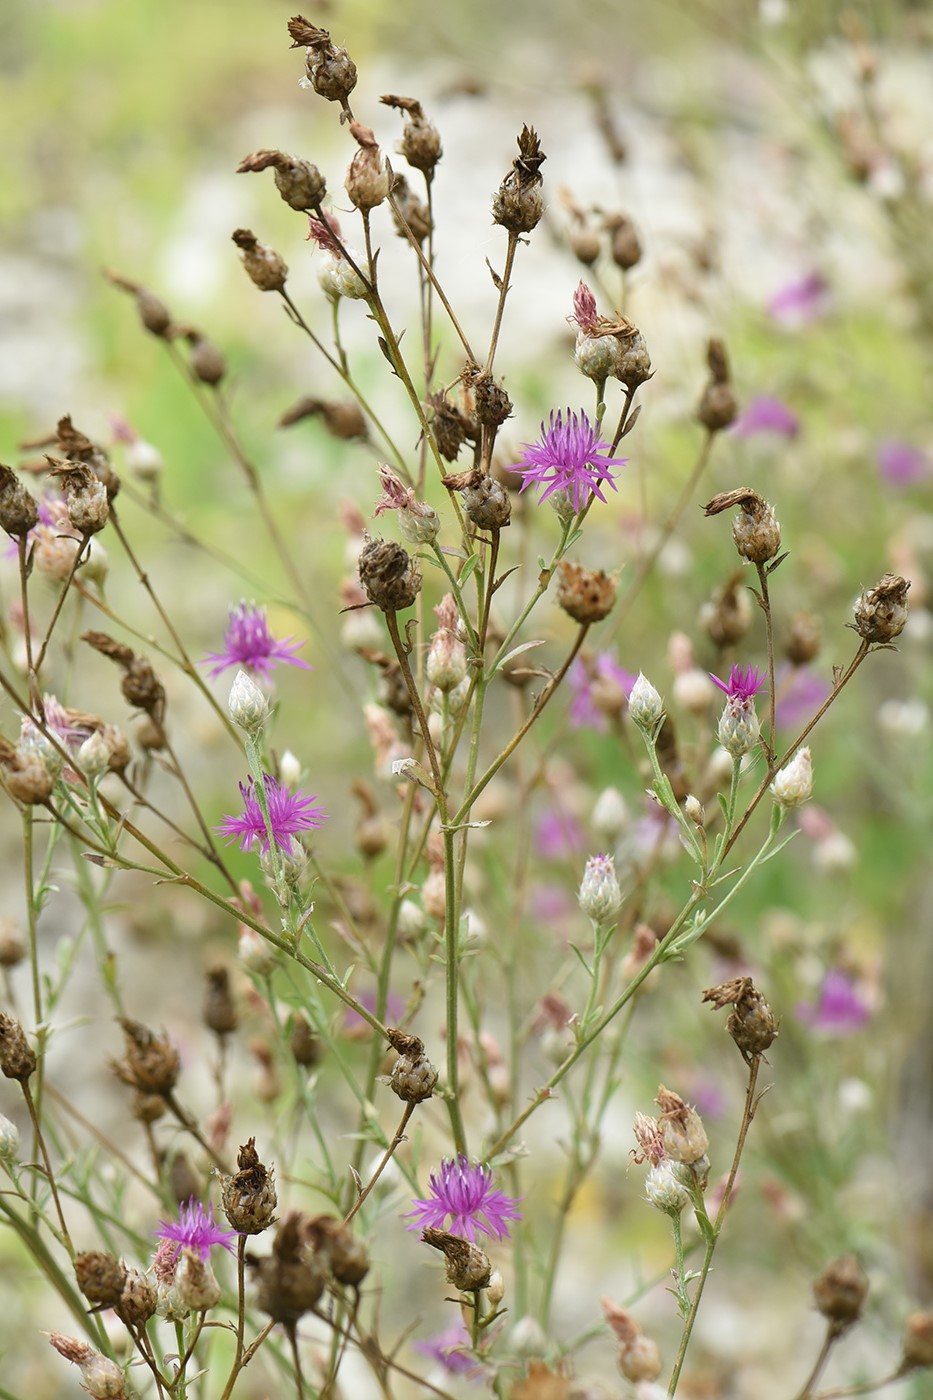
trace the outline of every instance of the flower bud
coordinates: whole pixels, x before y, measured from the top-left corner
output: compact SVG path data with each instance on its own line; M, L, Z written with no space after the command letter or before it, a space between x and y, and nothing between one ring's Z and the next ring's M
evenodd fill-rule
M903 1351L902 1365L905 1370L933 1366L933 1312L915 1312L908 1317L906 1324Z
M817 1308L829 1321L837 1335L853 1324L860 1316L868 1290L868 1280L857 1258L850 1254L838 1258L827 1265L814 1284L814 1295Z
M656 1342L640 1331L629 1343L620 1350L618 1361L619 1368L625 1378L632 1382L651 1381L656 1380L661 1370L661 1361L659 1349Z
M630 814L627 803L621 793L615 787L608 787L600 793L592 812L591 823L594 832L610 844L615 844L630 826Z
M699 1161L706 1153L710 1142L699 1114L678 1096L661 1085L656 1100L662 1111L658 1121L665 1153L673 1162L691 1165Z
M486 1290L488 1300L491 1306L495 1308L501 1303L505 1295L505 1281L500 1271L496 1268L492 1273Z
M257 736L269 716L269 704L267 696L245 670L238 670L232 685L228 701L228 710L235 724L251 737Z
M651 736L664 714L663 703L659 693L644 675L640 672L629 694L629 713L633 721L646 735Z
M752 624L754 615L749 593L742 583L743 575L738 572L720 589L715 592L711 600L702 605L699 612L699 621L714 644L722 650L733 646L745 636Z
M784 655L793 666L803 666L815 659L819 652L821 639L820 621L813 613L799 612L791 618L783 643Z
M20 1136L19 1131L15 1123L4 1115L0 1113L0 1161L11 1162L16 1160L20 1145Z
M0 917L0 967L10 969L16 966L26 957L26 942L22 931L14 920L4 917Z
M222 382L227 372L226 359L221 350L205 337L197 333L192 333L188 338L190 343L189 366L195 377L202 383L215 386Z
M164 467L164 459L156 446L139 438L135 438L127 446L124 459L127 467L141 480L150 483L159 479Z
M308 1239L327 1263L331 1276L338 1284L358 1288L370 1268L368 1253L364 1244L353 1235L349 1227L341 1220L333 1216L319 1215L309 1220L306 1226Z
M252 1264L258 1280L257 1300L261 1309L277 1322L294 1325L304 1313L315 1307L324 1291L327 1275L324 1262L309 1245L307 1234L307 1219L299 1212L291 1212L278 1227L271 1255Z
M812 793L813 781L810 748L805 746L797 751L793 759L780 770L771 784L771 792L776 802L782 807L788 809L797 807L808 801Z
M250 230L236 229L231 238L240 250L242 262L249 278L259 290L282 292L285 287L288 269L284 261L276 251L258 241Z
M885 574L875 587L863 593L855 607L855 629L864 640L873 644L884 644L892 641L904 630L908 613L907 594L911 583L903 577Z
M721 715L717 731L719 742L733 758L740 758L753 749L757 744L760 734L760 723L753 700L746 700L740 697L729 697Z
M621 889L616 875L613 858L604 854L597 854L587 860L578 896L580 907L593 924L599 926L607 925L620 910L623 900Z
M84 1390L96 1400L121 1400L126 1395L124 1373L119 1365L83 1342L57 1333L48 1333L50 1343L66 1360L78 1365L81 1371Z
M681 1214L684 1209L690 1205L691 1199L689 1190L674 1176L672 1164L669 1160L663 1159L658 1164L651 1167L646 1176L646 1195L649 1202L664 1213L673 1217Z
M726 1029L747 1062L768 1049L778 1035L778 1026L773 1011L749 977L738 977L703 991L702 1001L711 1003L715 1010L731 1004L733 1009L726 1023Z
M222 1291L209 1261L203 1260L197 1250L184 1247L176 1267L174 1282L174 1288L179 1305L192 1311L203 1311L215 1306L220 1301Z
M231 993L229 973L225 966L219 965L207 969L205 995L203 1005L203 1020L208 1029L220 1036L231 1034L238 1026L238 1017Z
M111 761L111 749L104 734L100 730L96 730L81 745L76 754L76 760L83 773L92 782L100 778L109 770Z
M276 950L256 931L246 925L239 925L238 958L246 970L258 976L268 976L274 969L277 961Z
M419 102L414 99L386 94L379 99L382 103L402 111L406 119L399 149L409 164L430 177L442 154L441 141L436 127L427 119Z

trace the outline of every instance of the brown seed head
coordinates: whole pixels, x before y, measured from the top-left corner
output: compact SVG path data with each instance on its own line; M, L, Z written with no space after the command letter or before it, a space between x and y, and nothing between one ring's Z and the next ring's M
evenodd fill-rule
M473 365L464 371L463 380L472 392L474 401L474 412L477 423L489 427L499 427L512 415L512 403L504 387L489 374L480 371Z
M125 1035L125 1060L113 1063L113 1067L119 1078L130 1086L143 1092L167 1095L172 1091L180 1073L180 1057L166 1034L157 1036L141 1023L123 1017L120 1023Z
M281 151L264 149L244 157L237 168L237 173L259 172L269 168L273 169L276 186L283 200L293 209L300 212L310 211L320 204L326 193L326 180L317 167L305 160L287 155Z
M772 1010L749 977L737 977L704 991L702 1001L711 1003L714 1009L721 1009L726 1005L732 1004L733 1010L726 1022L726 1028L747 1062L767 1050L778 1035L778 1024Z
M701 606L699 618L700 622L715 645L721 649L731 647L745 636L752 624L753 610L742 572L737 572L719 589L714 593L712 599Z
M221 383L227 372L227 365L224 353L212 342L195 331L187 336L190 345L189 364L192 372L200 382L213 386Z
M728 360L723 343L717 339L710 339L707 349L707 361L711 377L703 392L697 413L698 420L711 433L723 430L733 422L738 412L738 404L731 384Z
M429 207L418 198L403 175L394 172L392 191L392 216L399 236L406 238L411 235L420 246L430 234L433 226Z
M22 484L16 474L7 466L0 464L0 527L11 536L23 536L36 525L38 518L38 508L35 500Z
M262 1259L249 1261L257 1277L259 1306L276 1322L294 1325L304 1313L314 1308L323 1293L327 1280L326 1262L312 1248L307 1237L307 1218L297 1211L289 1214L278 1227L271 1256Z
M41 805L48 800L54 785L54 777L49 768L36 751L12 745L7 740L0 738L0 763L4 785L10 796L24 805Z
M0 1011L0 1069L5 1077L25 1083L36 1069L36 1056L28 1042L19 1022L6 1014Z
M609 615L616 601L617 579L600 571L590 570L569 561L561 561L557 596L558 605L573 619L582 624L597 622Z
M453 1286L464 1292L474 1292L485 1287L489 1282L491 1271L490 1261L485 1253L474 1245L448 1232L428 1227L421 1235L422 1241L444 1253L447 1263L447 1279Z
M933 1312L915 1312L908 1317L905 1329L902 1364L905 1369L933 1366Z
M263 1166L255 1149L255 1138L250 1138L246 1144L240 1147L237 1161L238 1169L236 1173L223 1181L222 1202L225 1214L230 1226L244 1234L260 1233L275 1223L274 1213L277 1203L277 1196L274 1185L274 1169Z
M117 1314L126 1326L133 1327L143 1326L155 1313L158 1301L157 1290L146 1274L133 1267L126 1267L124 1281L119 1301L115 1306Z
M791 618L783 643L784 655L793 666L804 666L814 659L819 653L821 641L821 628L819 618L811 613L799 612Z
M885 574L876 586L862 594L855 608L854 630L866 641L873 644L891 643L905 629L908 613L907 593L911 585L909 581L899 576Z
M642 256L642 247L635 226L629 217L623 214L615 214L605 217L604 226L611 236L610 245L612 259L622 270L628 270L638 264Z
M236 229L232 235L232 240L239 249L244 267L252 282L262 291L283 292L286 283L288 268L281 256L270 247L259 242L250 230Z
M534 129L524 125L518 139L519 155L513 162L512 169L502 182L493 200L492 213L494 222L504 227L514 235L524 234L533 230L541 219L544 207L541 192L542 177L539 170L546 157L541 149L539 138Z
M238 1023L238 1017L231 993L229 972L226 966L218 966L207 969L203 1013L205 1025L217 1035L224 1036L236 1030Z
M109 500L113 500L120 490L120 481L111 464L107 452L75 427L70 416L66 415L58 421L56 429L58 447L65 458L72 462L77 462L89 467L106 488Z
M462 488L462 497L467 516L479 530L499 530L509 526L511 515L511 501L506 487L499 481L476 470L473 474L471 482Z
M141 1123L150 1124L162 1118L167 1110L164 1098L160 1095L136 1090L134 1094L131 1112L134 1118Z
M295 1013L289 1043L291 1053L297 1064L305 1068L310 1068L321 1062L323 1054L323 1043L318 1035L314 1032L306 1015L300 1010Z
M10 969L16 966L26 957L26 943L23 933L14 920L6 917L0 917L0 967Z
M147 657L136 656L126 670L121 686L121 692L129 704L144 711L155 719L160 720L164 709L165 693L164 688L158 680Z
M733 525L733 537L739 554L749 562L760 564L772 559L779 552L781 541L781 531L772 506L750 488L742 487L729 492L721 493L705 505L704 512L708 517L736 506L740 509Z
M391 180L373 131L361 123L354 121L350 123L350 131L357 143L358 149L351 162L344 186L352 202L356 207L365 212L381 204L387 197L391 187Z
M299 14L288 21L288 31L293 41L292 48L303 47L307 48L306 61L307 82L317 94L330 101L338 101L344 106L357 81L357 68L345 49L334 45L330 38L329 32L314 25Z
M363 1243L355 1238L347 1225L336 1217L325 1215L319 1215L309 1220L306 1225L307 1237L317 1252L326 1259L333 1279L339 1284L358 1288L370 1267L368 1253Z
M81 1292L91 1304L101 1307L118 1307L126 1281L127 1267L113 1255L102 1251L91 1251L78 1254L75 1258L74 1264L76 1281Z
M434 435L441 456L448 462L455 461L465 440L475 437L476 425L462 413L442 390L428 396L428 405L432 413L431 422Z
M690 1165L700 1160L706 1153L709 1143L708 1137L699 1114L682 1100L680 1096L661 1085L655 1101L662 1110L658 1122L665 1153L672 1160Z
M51 465L51 474L59 477L66 496L69 522L81 536L90 536L102 530L109 517L109 501L106 487L90 467L79 461L56 461L50 457L46 459Z
M418 1103L430 1098L438 1081L438 1072L426 1055L423 1042L419 1037L388 1027L387 1034L390 1043L399 1055L386 1082L397 1096L405 1102Z
M279 420L278 427L289 427L307 417L320 416L332 437L342 440L367 439L368 431L361 409L353 401L330 402L306 396L294 404Z
M358 565L361 584L369 600L385 612L396 612L412 606L422 586L422 578L417 565L403 548L395 542L369 539L361 552Z
M169 338L172 326L172 318L168 309L160 299L147 289L135 282L110 271L105 271L104 275L111 284L134 296L141 322L147 331L160 338Z
M868 1280L857 1258L852 1254L839 1257L826 1266L814 1283L814 1294L817 1308L829 1321L837 1335L853 1324L860 1316L868 1290Z
M402 111L406 119L399 150L411 166L430 177L443 152L439 134L434 124L427 119L418 100L389 94L379 98L382 103Z

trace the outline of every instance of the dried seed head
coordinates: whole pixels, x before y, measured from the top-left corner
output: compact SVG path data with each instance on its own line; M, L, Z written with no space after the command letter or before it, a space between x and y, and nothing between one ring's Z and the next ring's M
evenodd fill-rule
M26 955L26 943L23 933L14 920L3 916L0 920L0 967L11 969L20 963Z
M590 225L585 223L578 223L569 231L568 240L572 251L580 263L587 267L591 267L599 257L602 245L602 240L599 232Z
M351 162L344 186L352 202L356 207L365 212L381 204L388 196L391 186L391 180L373 131L361 123L354 121L350 123L350 131L357 143L358 149Z
M35 500L22 484L16 474L8 466L0 465L0 527L11 536L24 536L38 523L38 508Z
M589 570L580 565L563 560L560 565L560 576L557 594L558 605L573 619L581 624L588 624L602 620L611 612L616 600L617 578L600 571Z
M903 1347L902 1365L904 1370L916 1368L933 1366L933 1312L916 1312L907 1317Z
M58 446L63 456L69 460L69 465L76 462L88 467L107 488L108 497L112 500L118 493L120 488L119 478L112 468L107 452L74 426L69 414L59 420L56 427Z
M720 493L704 506L705 516L715 515L735 506L739 506L739 513L733 524L733 537L739 554L747 561L758 564L767 562L779 552L781 541L781 531L772 506L750 488L742 487L729 492Z
M69 523L82 536L89 536L101 531L109 518L109 504L106 486L87 465L76 461L54 462L53 458L46 458L52 464L51 473L59 477L66 495Z
M303 81L303 85L309 86L319 95L329 101L338 101L346 109L347 99L357 83L357 71L355 63L350 59L346 49L335 46L331 40L329 32L314 25L299 14L288 21L288 31L293 41L291 48L306 47L306 77Z
M230 1225L242 1234L258 1234L274 1224L277 1199L274 1183L274 1169L263 1166L255 1149L255 1139L251 1137L238 1151L238 1171L232 1176L223 1180L222 1197L223 1210Z
M162 301L146 288L133 281L121 277L114 273L107 271L104 275L111 284L133 295L135 299L138 313L145 330L160 338L169 338L173 321L169 311Z
M194 375L201 382L214 387L222 382L227 372L226 358L221 350L202 335L196 333L187 335L190 344L189 365Z
M127 1273L126 1266L109 1252L91 1251L76 1255L74 1263L76 1281L81 1292L92 1305L103 1307L117 1307L121 1299Z
M365 440L368 436L366 421L358 405L354 401L330 402L306 396L300 400L280 418L278 427L289 427L307 417L320 415L328 432L337 440Z
M466 514L472 523L480 530L500 530L510 525L511 513L511 501L506 487L499 481L478 471L473 472L471 482L462 488L462 497Z
M293 209L300 212L310 211L320 204L326 193L326 181L317 167L305 160L287 155L279 150L263 149L244 157L237 168L237 173L259 172L269 168L273 169L276 186L283 200Z
M155 1313L158 1300L157 1290L146 1274L133 1267L126 1267L124 1282L116 1311L121 1320L129 1327L138 1327L144 1325Z
M203 1186L202 1181L186 1153L177 1150L172 1158L168 1174L168 1182L173 1197L178 1204L182 1204L190 1200L192 1196L199 1197Z
M314 1308L323 1293L327 1280L326 1262L312 1249L307 1237L307 1218L299 1212L291 1212L278 1227L271 1256L257 1260L249 1260L257 1278L258 1304L274 1321L294 1325L304 1313Z
M715 645L722 650L731 647L745 636L752 624L754 614L749 594L743 582L743 576L741 572L735 574L700 608L699 621Z
M637 265L642 256L642 247L635 226L629 217L623 214L616 214L605 217L604 226L611 236L610 243L611 256L616 265L626 271Z
M355 1238L347 1225L336 1217L325 1215L319 1215L309 1220L306 1227L308 1239L321 1256L326 1259L332 1277L339 1284L357 1288L370 1268L368 1253L364 1244Z
M429 208L414 192L403 175L394 172L392 191L393 200L392 215L399 237L408 238L409 233L420 246L430 234L433 227Z
M487 1286L491 1275L491 1266L487 1255L476 1246L450 1233L430 1227L424 1230L421 1237L422 1241L444 1253L447 1263L447 1279L453 1286L464 1292L474 1292Z
M360 554L358 567L361 584L369 600L385 612L396 612L412 606L422 586L422 578L417 565L400 545L390 541L369 539Z
M541 149L539 138L534 130L526 125L518 137L519 155L513 162L512 169L502 182L494 198L492 209L493 221L515 235L525 234L533 230L541 219L544 207L541 192L542 177L539 170L546 157Z
M636 328L634 333L625 343L613 373L631 392L652 377L651 362L649 351L642 333Z
M442 155L442 146L437 128L426 118L420 103L414 99L392 95L384 95L379 99L382 103L402 111L406 119L399 150L412 167L421 171L429 178Z
M793 666L803 666L815 659L819 652L821 641L821 625L818 617L811 613L799 612L791 618L783 643L784 655Z
M150 1124L160 1119L168 1110L164 1099L161 1095L137 1090L133 1097L132 1110L133 1117L138 1121L145 1124Z
M710 1142L699 1114L685 1103L679 1096L661 1085L655 1101L661 1109L659 1124L665 1154L674 1162L691 1165L699 1161L706 1153Z
M130 705L143 710L153 718L159 720L164 710L165 690L157 678L148 659L140 656L135 656L126 670L121 686L121 692Z
M179 1307L193 1311L204 1311L213 1307L220 1301L222 1290L209 1261L202 1259L198 1250L183 1246L176 1266L173 1287Z
M738 977L703 991L702 1000L718 1010L732 1004L733 1010L726 1022L726 1029L747 1062L767 1050L778 1035L778 1023L771 1008L754 985L750 977Z
M218 965L207 970L203 1014L205 1025L218 1036L228 1035L237 1029L238 1017L231 993L229 973L227 967Z
M297 1064L305 1068L310 1068L320 1063L323 1055L323 1044L320 1037L314 1032L306 1015L300 1010L295 1013L289 1043L291 1053Z
M118 1077L125 1083L143 1092L167 1095L172 1091L180 1073L180 1056L166 1034L157 1036L141 1023L123 1017L120 1023L125 1035L125 1059L120 1062L114 1062L113 1067Z
M0 767L4 786L13 799L28 806L46 803L53 789L55 778L52 767L37 746L15 746L0 737Z
M730 380L729 366L724 346L720 340L712 339L708 342L707 357L711 377L704 389L697 412L698 421L711 433L723 430L733 422L738 412L738 404Z
M425 1046L419 1037L391 1028L386 1028L390 1043L399 1055L386 1081L396 1095L405 1102L412 1103L423 1102L431 1097L438 1080L438 1071L425 1054Z
M909 580L886 573L875 587L863 593L856 605L854 629L866 641L873 644L891 643L905 629L908 613L907 593L911 585Z
M0 1011L0 1069L5 1077L25 1083L35 1071L37 1062L36 1056L28 1042L19 1022L6 1014Z
M821 1314L828 1319L837 1335L853 1324L860 1316L868 1290L868 1280L857 1258L851 1254L837 1258L827 1265L814 1283L814 1293L816 1305Z
M499 427L512 415L512 402L501 383L497 382L492 375L479 371L474 367L466 373L465 381L472 391L474 402L474 412L477 423L489 427Z
M262 291L282 292L285 286L288 270L287 265L279 254L270 247L259 242L250 230L236 229L232 235L232 239L240 251L244 267L252 282Z

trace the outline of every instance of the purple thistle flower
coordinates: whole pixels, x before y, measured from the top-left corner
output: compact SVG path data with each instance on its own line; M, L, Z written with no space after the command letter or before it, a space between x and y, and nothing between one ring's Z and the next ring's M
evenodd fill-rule
M828 282L821 273L813 271L784 285L770 299L768 309L773 319L779 324L790 329L801 328L823 317L830 308L831 300Z
M485 1369L471 1354L471 1340L466 1328L461 1321L456 1321L443 1331L424 1341L414 1342L415 1350L437 1362L452 1375L461 1375L468 1379L479 1380L485 1373Z
M307 796L300 790L293 793L284 785L278 783L270 774L264 774L264 783L272 831L276 844L288 854L292 854L292 836L303 830L320 828L327 819L327 815L312 805L316 799L315 795ZM239 836L241 850L250 851L255 840L260 842L263 855L269 851L269 841L260 806L255 794L254 781L251 776L246 784L240 782L239 787L244 803L244 811L238 816L227 815L215 829L219 834L229 837L228 845Z
M518 1201L492 1188L492 1170L478 1162L472 1164L462 1153L456 1160L444 1159L439 1170L430 1175L430 1197L414 1200L415 1209L405 1216L414 1221L409 1230L422 1230L427 1227L441 1229L465 1238L474 1244L477 1230L499 1240L510 1237L507 1220L521 1220L521 1214L516 1208Z
M616 661L612 651L604 651L597 654L594 661L589 665L579 658L575 660L567 675L567 682L571 692L571 698L568 712L571 725L575 728L588 727L605 733L608 728L608 718L599 708L594 697L602 682L609 688L616 686L622 689L627 697L637 677L623 668Z
M221 1229L214 1220L213 1205L209 1203L206 1211L201 1203L192 1195L187 1203L179 1205L179 1218L177 1222L162 1221L155 1235L159 1240L175 1242L175 1259L183 1247L197 1250L203 1263L208 1260L210 1247L220 1244L231 1253L235 1252L232 1242L238 1238L239 1231Z
M839 969L830 969L825 976L817 1004L798 1004L795 1013L796 1017L812 1029L836 1035L845 1035L862 1029L871 1017L871 1010L858 993L853 979Z
M750 437L760 434L770 433L790 439L798 435L800 428L799 420L787 405L774 396L762 395L752 399L733 422L729 431L734 435L740 437Z
M572 856L582 851L586 843L585 833L576 817L567 811L550 808L541 813L536 822L534 835L536 852L546 860L559 859Z
M210 673L213 678L225 670L234 667L243 668L268 680L273 669L282 662L310 670L314 668L294 654L304 643L290 639L276 640L268 629L265 607L241 602L239 606L231 608L228 625L224 635L224 651L207 655L200 664L215 663Z
M879 470L886 483L898 487L907 486L928 475L931 467L930 458L920 449L902 440L885 440L877 445L876 459Z
M829 683L806 667L783 667L776 676L775 687L776 697L775 720L777 726L793 729L801 727L827 699L831 690Z
M766 676L755 667L749 667L745 671L737 665L733 665L727 683L711 673L710 678L727 696L729 700L750 701L766 688Z
M584 413L572 413L568 408L566 423L561 412L551 412L548 427L541 423L541 439L535 444L524 443L523 459L510 468L524 477L521 490L532 484L544 487L538 499L540 504L555 491L566 490L577 513L585 506L593 495L606 502L599 486L604 483L617 490L609 467L625 465L628 459L614 459L603 454L607 446Z

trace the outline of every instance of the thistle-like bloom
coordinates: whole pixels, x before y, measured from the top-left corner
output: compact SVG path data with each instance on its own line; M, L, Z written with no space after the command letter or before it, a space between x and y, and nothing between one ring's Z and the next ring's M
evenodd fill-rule
M237 667L259 675L267 680L276 665L286 663L310 670L310 665L293 654L304 644L288 638L278 641L269 631L265 608L252 603L241 602L239 606L231 608L229 621L224 637L224 651L207 655L200 664L215 663L210 673L213 678L228 668Z
M931 463L927 454L915 446L902 440L886 440L879 443L876 453L876 461L882 477L887 483L895 487L906 487L930 475Z
M629 694L637 677L619 665L611 651L598 652L589 664L577 657L567 674L567 681L571 696L568 714L572 728L588 727L605 733L609 727L608 715L619 713L623 701Z
M606 445L583 411L574 414L568 409L565 422L562 412L551 413L548 425L541 423L541 439L536 443L523 445L525 450L522 460L509 468L524 476L521 491L532 484L544 487L538 499L540 503L557 491L566 491L577 514L587 504L593 495L605 502L600 486L606 484L617 490L609 467L625 465L628 459L611 458L605 454Z
M770 299L768 309L773 319L779 324L789 329L799 329L823 317L830 310L832 302L829 286L824 276L819 271L812 271L782 286Z
M799 420L789 407L779 399L773 396L764 395L752 399L733 422L730 431L736 437L750 437L762 434L771 434L789 439L796 437L800 430Z
M832 968L827 971L816 1005L798 1004L795 1013L797 1018L814 1030L822 1031L832 1035L845 1035L861 1030L871 1018L872 1010L859 993L853 979L840 969Z
M285 785L279 784L270 774L264 774L264 783L273 837L277 845L290 856L293 852L292 837L303 830L320 828L327 819L326 814L313 806L315 795L307 796L300 790L293 793ZM247 783L238 784L244 803L244 811L238 816L227 815L215 829L219 834L229 837L227 845L239 836L241 851L251 851L254 841L259 841L264 855L269 851L269 841L260 805L255 792L254 781L251 776Z
M179 1221L161 1221L155 1237L163 1241L172 1241L175 1246L174 1255L176 1259L183 1247L197 1252L203 1262L208 1262L211 1247L221 1245L233 1254L235 1250L232 1242L238 1238L238 1232L221 1229L214 1220L213 1206L210 1202L206 1208L192 1195L187 1203L179 1206Z
M766 676L755 667L749 667L744 670L737 665L733 665L727 682L710 673L710 679L727 695L728 699L746 702L755 698L766 686Z
M445 1230L450 1219L449 1232L464 1237L474 1244L477 1231L501 1240L510 1236L507 1221L521 1219L521 1212L516 1209L518 1201L492 1188L492 1169L479 1163L472 1163L462 1154L455 1160L443 1160L438 1172L430 1173L430 1197L413 1201L416 1208L405 1216L413 1222L408 1229L420 1231L426 1228Z

